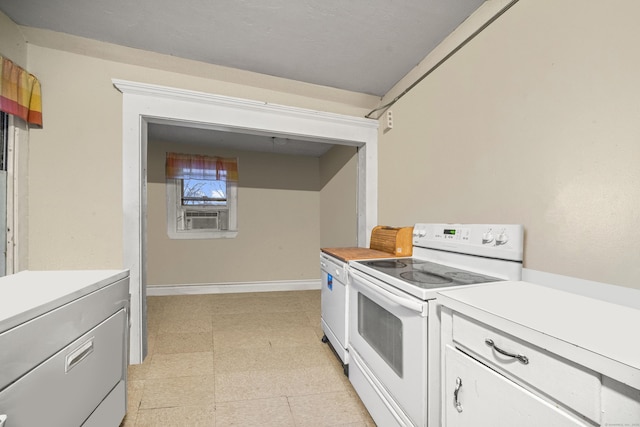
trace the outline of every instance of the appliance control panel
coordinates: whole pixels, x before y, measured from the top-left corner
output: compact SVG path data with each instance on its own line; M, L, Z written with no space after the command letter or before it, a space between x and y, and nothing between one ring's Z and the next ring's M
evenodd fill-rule
M524 230L523 225L507 224L453 224L437 223L429 224L419 223L414 225L413 236L413 245L426 248L445 250L456 252L511 260L522 261Z

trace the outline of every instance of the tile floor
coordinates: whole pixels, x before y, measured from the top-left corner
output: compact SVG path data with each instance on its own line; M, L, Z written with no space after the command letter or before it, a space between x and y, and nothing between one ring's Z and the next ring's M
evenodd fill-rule
M320 291L279 292L148 297L149 353L143 364L129 366L128 412L121 426L279 426L333 426L366 427L375 425L342 371L342 367L327 345L321 343L322 331L320 327Z

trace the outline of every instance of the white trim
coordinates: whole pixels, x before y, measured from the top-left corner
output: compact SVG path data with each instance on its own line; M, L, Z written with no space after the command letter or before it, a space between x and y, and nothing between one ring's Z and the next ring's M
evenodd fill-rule
M339 144L359 147L358 154L358 244L366 242L369 234L377 222L377 165L378 121L369 119L266 103L258 101L234 98L180 89L112 79L113 84L123 95L123 267L130 270L131 317L130 350L130 362L134 364L141 363L146 355L146 317L145 313L146 285L146 211L147 123L177 124L199 128L213 128L221 130L295 137L313 142Z
M167 232L169 238L178 240L183 239L225 239L236 238L238 234L237 223L237 183L227 183L227 189L228 201L227 206L221 207L212 206L202 207L195 207L194 210L213 211L227 210L228 219L228 230L208 230L204 229L184 230L179 230L176 218L178 217L178 210L183 209L180 205L180 197L181 187L178 183L178 179L167 179L165 184L166 190Z
M27 266L27 221L22 220L21 212L25 213L27 209L26 202L28 198L28 187L26 183L27 171L28 142L29 138L28 127L25 121L18 119L13 115L9 115L9 128L7 146L7 219L6 260L6 275L19 272Z
M9 275L16 272L14 268L17 263L17 259L16 255L18 242L16 235L19 215L17 209L18 205L17 192L18 177L17 150L17 146L16 142L18 130L13 127L13 115L8 115L7 145L6 156L7 185L6 192L6 239L5 243L6 247L5 273Z
M187 284L165 285L151 285L147 286L147 296L189 295L211 294L232 293L265 292L282 291L317 290L321 290L321 280L288 281L252 282L223 283L211 284Z

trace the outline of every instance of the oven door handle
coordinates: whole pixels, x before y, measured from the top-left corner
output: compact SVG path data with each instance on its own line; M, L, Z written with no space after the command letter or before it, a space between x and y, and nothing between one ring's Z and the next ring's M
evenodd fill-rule
M407 298L404 298L393 293L388 288L388 286L373 278L363 276L361 273L351 270L351 274L355 279L354 284L356 284L360 287L376 294L380 297L392 302L398 305L421 314L424 317L428 316L425 310L425 305ZM366 282L370 282L373 286L365 286Z

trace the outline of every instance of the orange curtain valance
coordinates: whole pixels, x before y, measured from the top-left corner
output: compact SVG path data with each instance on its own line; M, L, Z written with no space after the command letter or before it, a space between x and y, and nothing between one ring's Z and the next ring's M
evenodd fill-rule
M166 179L192 179L238 181L238 173L237 160L234 158L226 158L193 154L167 153L166 158Z
M41 89L40 83L37 78L12 62L4 57L0 57L2 64L0 79L0 110L9 114L15 115L34 125L42 126L42 112Z

